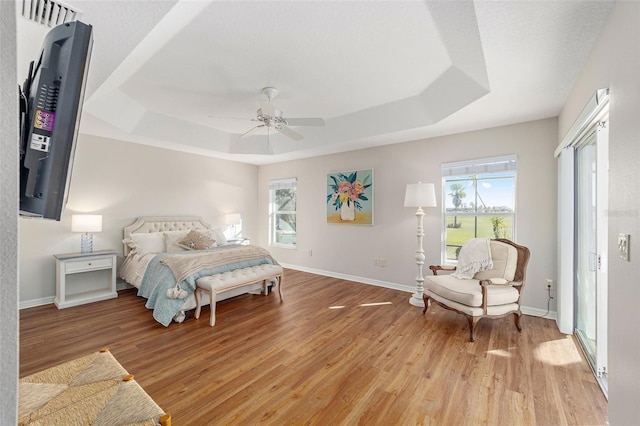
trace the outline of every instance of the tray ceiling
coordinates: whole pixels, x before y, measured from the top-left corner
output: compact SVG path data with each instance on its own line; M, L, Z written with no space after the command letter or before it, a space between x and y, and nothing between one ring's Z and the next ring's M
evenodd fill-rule
M94 26L94 45L81 128L84 133L257 164L263 164L557 116L596 39L611 8L611 2L595 1L520 2L468 1L443 2L421 1L268 1L65 1L82 12L81 20ZM296 142L278 133L259 133L241 140L240 135L253 127L262 87L275 86L280 93L272 102L288 117L325 117L325 127L293 127L304 139ZM25 20L18 25L19 61L26 63L36 53L44 30Z

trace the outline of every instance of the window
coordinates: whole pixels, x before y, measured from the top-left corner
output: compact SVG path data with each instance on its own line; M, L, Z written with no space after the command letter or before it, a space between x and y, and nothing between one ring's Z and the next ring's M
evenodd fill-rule
M514 239L515 226L515 205L516 155L503 157L445 164L442 165L444 208L443 262L455 262L460 248L469 238L481 237Z
M269 240L269 244L279 246L296 248L296 191L297 181L295 177L290 179L274 180L269 182L269 194L270 200L269 217L270 223L269 227L270 231Z

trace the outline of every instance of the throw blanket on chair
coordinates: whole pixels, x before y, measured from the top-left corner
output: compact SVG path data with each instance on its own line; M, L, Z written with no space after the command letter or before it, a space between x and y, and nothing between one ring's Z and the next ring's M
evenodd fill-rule
M459 253L458 260L458 264L456 270L452 275L459 279L472 279L477 272L493 268L490 249L490 238L473 238L464 243Z

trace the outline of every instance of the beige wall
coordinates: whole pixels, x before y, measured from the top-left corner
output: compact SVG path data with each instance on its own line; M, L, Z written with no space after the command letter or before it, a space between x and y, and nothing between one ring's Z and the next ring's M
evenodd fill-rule
M94 234L94 249L116 249L122 254L123 227L130 224L139 216L200 215L214 225L222 226L225 213L241 213L245 222L245 236L257 235L255 204L257 200L257 167L239 163L86 135L81 135L78 142L68 202L60 222L34 219L20 219L20 301L27 305L51 301L55 293L55 264L52 255L56 253L78 252L80 248L80 235L70 231L71 215L75 213L94 213L103 215L103 232Z
M259 168L259 217L266 218L268 214L268 180L277 178L298 177L297 250L277 248L271 249L278 260L292 266L410 291L415 285L416 270L415 253L417 246L415 209L403 208L405 185L419 181L436 183L438 197L441 197L441 163L514 154L518 157L516 241L531 248L532 256L522 302L536 313L545 313L548 299L544 284L545 277L555 279L556 233L556 169L553 151L557 143L557 119L538 121L448 136L264 166ZM374 226L327 224L325 219L326 203L326 174L332 171L373 168L375 185L374 204ZM426 209L424 245L427 265L440 262L442 216L439 208ZM266 219L261 219L259 241L266 246L268 242ZM383 268L373 265L376 258L386 258L387 266ZM556 311L553 303L550 310Z
M617 2L589 59L574 87L559 118L559 136L565 134L583 107L596 90L605 87L610 87L609 172L609 211L608 266L609 276L608 361L609 419L611 425L637 424L640 417L640 361L640 333L634 315L640 304L640 219L640 175L638 167L640 157L640 2ZM617 255L617 233L631 234L630 261L623 261Z

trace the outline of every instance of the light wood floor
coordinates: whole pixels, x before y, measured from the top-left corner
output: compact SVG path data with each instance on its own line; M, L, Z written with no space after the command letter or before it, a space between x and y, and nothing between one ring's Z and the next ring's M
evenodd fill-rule
M408 293L300 272L287 270L282 305L277 296L245 295L218 303L216 327L208 327L209 307L203 309L203 317L164 327L155 322L133 290L121 291L117 299L61 310L49 305L20 311L20 377L107 347L161 407L173 416L174 425L218 425L222 424L399 425L429 424L448 425L602 425L607 423L607 403L573 338L559 333L554 321L524 315L522 333L518 333L511 318L479 321L474 344L469 342L466 318L433 305L425 317L420 310L408 304Z

